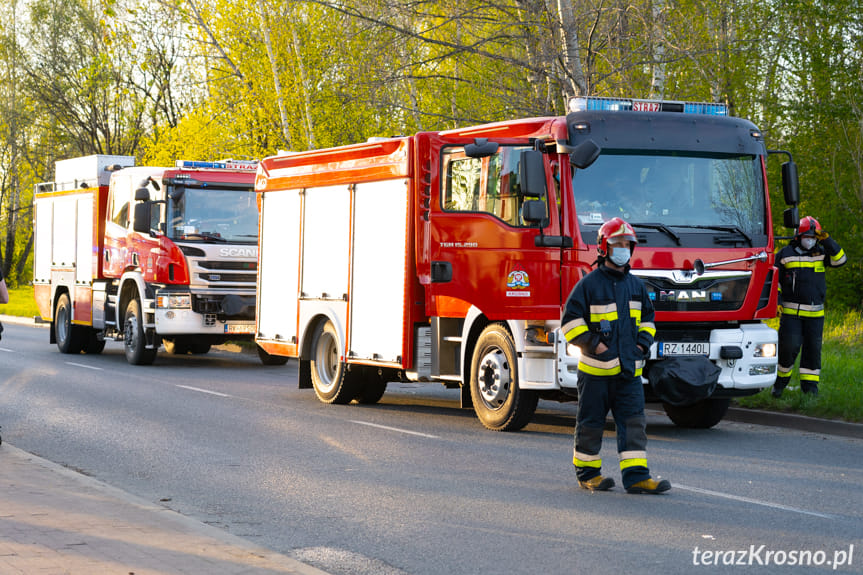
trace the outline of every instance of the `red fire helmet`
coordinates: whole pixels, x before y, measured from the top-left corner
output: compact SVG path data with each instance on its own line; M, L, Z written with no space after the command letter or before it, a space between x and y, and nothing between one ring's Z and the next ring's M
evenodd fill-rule
M634 251L634 247L638 240L635 232L632 226L620 217L615 217L604 223L599 229L597 241L597 252L601 257L606 257L608 253L608 241L613 238L621 237L631 242L630 245L630 252Z

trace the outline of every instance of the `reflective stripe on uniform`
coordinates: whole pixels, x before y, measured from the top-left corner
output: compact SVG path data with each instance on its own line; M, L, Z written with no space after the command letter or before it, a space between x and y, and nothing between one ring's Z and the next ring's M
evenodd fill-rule
M588 332L588 326L583 318L577 318L562 326L562 330L567 341L571 341L583 333Z
M838 266L844 264L846 260L846 256L844 250L840 248L839 252L835 255L831 257L831 266Z
M787 367L783 366L779 365L781 366L777 366L777 376L780 377L790 377L791 373L793 369L793 366Z
M620 461L620 469L623 470L627 468L636 466L647 467L646 455L646 451L640 450L634 450L630 451L623 451L619 453Z
M801 381L806 381L819 382L820 378L820 369L809 369L800 367L799 370L799 377Z
M644 331L648 333L651 337L655 337L656 332L656 328L654 322L645 322L639 326L639 331Z
M618 313L616 303L612 303L605 305L590 305L590 321L593 323L597 323L604 319L610 321L614 321L618 319Z
M635 321L637 326L641 323L642 305L640 301L629 301L630 317L636 320Z
M641 376L645 364L645 360L636 360L635 362L635 366L634 375L637 376Z
M574 451L573 464L577 467L583 467L600 468L602 460L599 454L594 455L588 454L582 452Z
M799 268L809 268L814 269L815 272L824 272L825 270L823 254L812 256L790 256L782 259L781 263L786 269Z
M579 370L592 375L607 376L619 374L621 370L619 357L606 361L602 361L582 354L578 366Z
M782 305L782 314L804 317L820 317L824 315L824 304L813 305L805 304L800 304L792 302L784 302Z

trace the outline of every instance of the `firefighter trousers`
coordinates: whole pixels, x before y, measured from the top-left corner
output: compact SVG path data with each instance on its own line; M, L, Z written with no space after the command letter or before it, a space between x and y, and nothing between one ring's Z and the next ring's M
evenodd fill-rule
M644 393L641 377L623 376L596 376L579 371L577 384L578 392L577 416L575 429L573 461L578 479L583 482L599 475L602 462L600 452L606 417L610 409L616 425L617 445L624 488L650 477L646 462L646 421L644 411Z
M780 317L777 377L774 388L781 391L788 385L797 356L801 353L799 369L800 382L802 392L808 392L817 391L820 376L822 337L824 321L824 317L802 317L788 314L784 314Z

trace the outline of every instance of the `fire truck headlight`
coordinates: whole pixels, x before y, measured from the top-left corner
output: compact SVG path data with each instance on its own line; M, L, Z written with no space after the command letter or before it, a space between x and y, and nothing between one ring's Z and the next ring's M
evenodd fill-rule
M170 294L168 295L161 295L157 296L157 307L165 309L187 309L191 308L191 298L190 294Z
M775 343L765 343L756 345L754 350L753 357L776 357L776 347L777 347Z

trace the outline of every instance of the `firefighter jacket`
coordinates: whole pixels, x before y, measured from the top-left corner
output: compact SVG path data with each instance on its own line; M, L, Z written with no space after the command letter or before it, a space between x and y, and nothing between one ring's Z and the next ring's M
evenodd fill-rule
M562 318L562 331L566 339L581 349L578 371L597 376L613 376L621 374L631 377L641 375L645 357L655 337L654 312L653 305L641 280L629 272L629 265L622 272L612 269L600 263L599 267L580 280L573 289L567 300ZM597 353L596 348L602 342L609 348L602 353ZM637 345L644 347L644 355Z
M838 267L846 263L846 256L843 249L830 236L817 242L811 250L805 251L797 238L793 240L777 254L776 260L778 269L779 291L779 302L783 314L805 317L823 317L826 289L825 271L827 267Z

